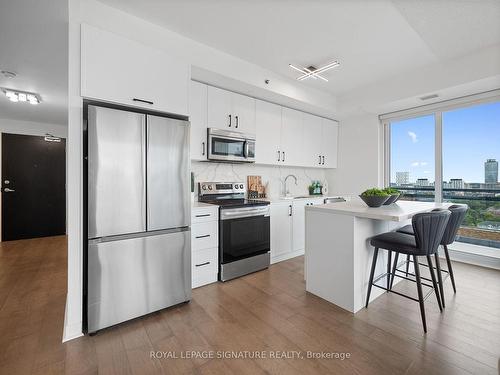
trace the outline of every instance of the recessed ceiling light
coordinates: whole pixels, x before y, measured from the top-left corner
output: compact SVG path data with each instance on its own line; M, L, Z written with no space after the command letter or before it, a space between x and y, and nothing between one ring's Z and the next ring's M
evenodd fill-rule
M16 77L17 74L13 72L4 70L1 70L0 72L4 77L8 78L12 78Z
M0 88L4 93L9 100L13 102L28 102L33 105L37 105L41 102L41 98L39 94L35 93L28 92L16 90L5 88Z
M329 80L319 74L325 72L340 65L340 63L336 60L319 68L314 67L316 66L302 67L300 66L298 67L292 64L289 64L289 67L302 73L302 75L296 78L298 80L304 80L310 78L317 79L321 79L327 82Z
M423 96L419 98L419 99L423 101L432 99L437 98L438 98L439 95L437 94L432 94L424 96Z

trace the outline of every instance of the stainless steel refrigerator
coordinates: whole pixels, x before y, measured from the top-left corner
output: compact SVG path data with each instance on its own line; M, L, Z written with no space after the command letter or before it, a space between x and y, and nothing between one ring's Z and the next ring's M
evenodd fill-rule
M86 108L87 148L87 206L86 292L86 320L88 333L189 300L191 296L190 201L189 166L189 125L187 121L89 104Z

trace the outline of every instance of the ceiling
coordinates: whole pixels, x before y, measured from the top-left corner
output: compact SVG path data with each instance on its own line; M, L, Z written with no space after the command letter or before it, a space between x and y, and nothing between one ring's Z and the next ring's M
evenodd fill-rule
M7 70L17 73L17 77L10 79L0 75L0 87L4 87L26 91L40 93L43 102L36 106L25 103L12 103L1 92L0 99L0 118L57 124L67 124L68 70L68 4L67 0L53 0L49 1L29 0L17 0L15 1L2 1L0 15L0 70Z
M337 95L427 66L442 63L500 43L500 0L443 0L439 1L421 0L314 0L211 0L99 0L102 2L140 17L193 39L288 77L295 78L300 74L287 67L291 63L305 66L325 64L337 58L342 65L323 74L330 80L326 83L318 80L307 80L303 83Z

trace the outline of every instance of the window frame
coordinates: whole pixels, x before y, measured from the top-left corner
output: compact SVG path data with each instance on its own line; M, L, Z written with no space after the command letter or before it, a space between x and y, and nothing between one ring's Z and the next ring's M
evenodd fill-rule
M442 113L457 109L461 109L477 105L490 103L500 101L500 89L482 93L435 103L380 115L379 118L383 131L383 153L384 157L382 166L384 186L390 186L391 166L390 167L391 151L391 147L390 143L391 137L391 123L429 115L434 115L435 139L435 192L435 203L441 203L443 199L443 134Z

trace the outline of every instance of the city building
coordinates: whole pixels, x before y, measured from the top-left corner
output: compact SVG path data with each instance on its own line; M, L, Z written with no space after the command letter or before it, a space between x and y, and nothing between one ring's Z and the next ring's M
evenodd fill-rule
M488 160L484 163L485 175L485 183L489 184L490 183L497 183L498 181L498 161L495 159L486 159Z
M407 171L403 172L396 172L396 184L400 186L409 184L409 172Z
M416 180L416 186L428 187L429 186L429 182L428 178L420 178Z
M464 189L465 185L463 179L450 179L449 186L449 188L454 189Z

